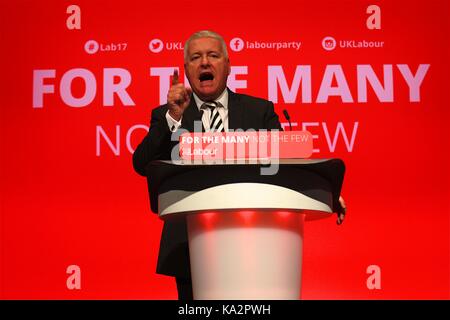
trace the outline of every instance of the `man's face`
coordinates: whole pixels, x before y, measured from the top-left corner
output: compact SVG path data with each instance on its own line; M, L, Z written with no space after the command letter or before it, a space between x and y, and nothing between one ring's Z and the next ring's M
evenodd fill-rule
M224 54L219 40L207 37L195 39L190 42L187 53L187 61L185 61L185 68L186 74L192 89L202 100L213 100L219 97L226 87L227 82L227 78L230 73L230 66L229 59L224 57Z

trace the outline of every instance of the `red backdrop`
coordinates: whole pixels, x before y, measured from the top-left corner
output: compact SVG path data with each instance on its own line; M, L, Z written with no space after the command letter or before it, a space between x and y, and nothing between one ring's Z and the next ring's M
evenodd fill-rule
M183 76L183 56L179 46L194 30L211 29L222 34L230 46L243 47L241 51L229 50L231 63L237 75L230 84L236 91L274 100L278 114L287 108L296 129L306 128L317 137L315 158L342 158L347 167L343 191L348 207L348 217L341 227L332 218L306 224L303 275L303 299L449 299L449 139L448 59L449 3L441 1L277 1L273 3L226 1L202 3L191 1L168 2L164 1L2 1L0 13L2 50L0 151L1 259L1 297L5 299L129 299L175 299L176 291L172 278L154 274L162 223L149 209L146 181L132 170L131 153L146 132L151 110L163 102L168 80L157 73L172 73L170 68L179 67ZM72 265L79 266L81 289L69 289L67 268ZM366 283L373 276L370 265L379 267L379 287L374 289ZM321 45L324 37L334 37L336 49ZM95 40L99 51L89 54L86 50L97 48L88 40ZM366 11L370 5L378 5L379 11ZM371 21L380 29L369 29ZM71 29L78 21L80 29ZM112 94L115 85L122 88ZM70 8L75 3L79 10Z

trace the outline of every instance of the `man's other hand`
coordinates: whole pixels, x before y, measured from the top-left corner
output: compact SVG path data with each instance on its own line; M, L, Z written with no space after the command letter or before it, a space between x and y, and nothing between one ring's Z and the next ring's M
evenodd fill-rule
M342 224L345 218L347 208L344 200L340 195L339 200L340 208L338 209L337 216L338 216L337 220L337 224L340 225Z

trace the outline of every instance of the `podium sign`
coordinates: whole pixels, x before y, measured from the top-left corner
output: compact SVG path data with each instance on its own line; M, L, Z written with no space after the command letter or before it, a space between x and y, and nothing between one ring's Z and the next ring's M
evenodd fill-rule
M308 158L311 156L313 148L313 139L311 133L307 131L293 131L287 132L275 131L257 131L213 133L183 133L180 137L180 158L186 160L222 160L245 159L269 159Z

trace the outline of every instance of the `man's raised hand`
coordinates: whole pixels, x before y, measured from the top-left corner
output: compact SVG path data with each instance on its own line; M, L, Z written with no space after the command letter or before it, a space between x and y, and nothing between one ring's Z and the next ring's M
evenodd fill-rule
M178 121L181 119L182 115L187 107L188 107L190 103L190 99L192 92L191 88L187 88L181 83L179 83L179 76L178 71L179 70L175 69L173 75L172 84L168 92L167 101L169 109L169 114L174 120Z

